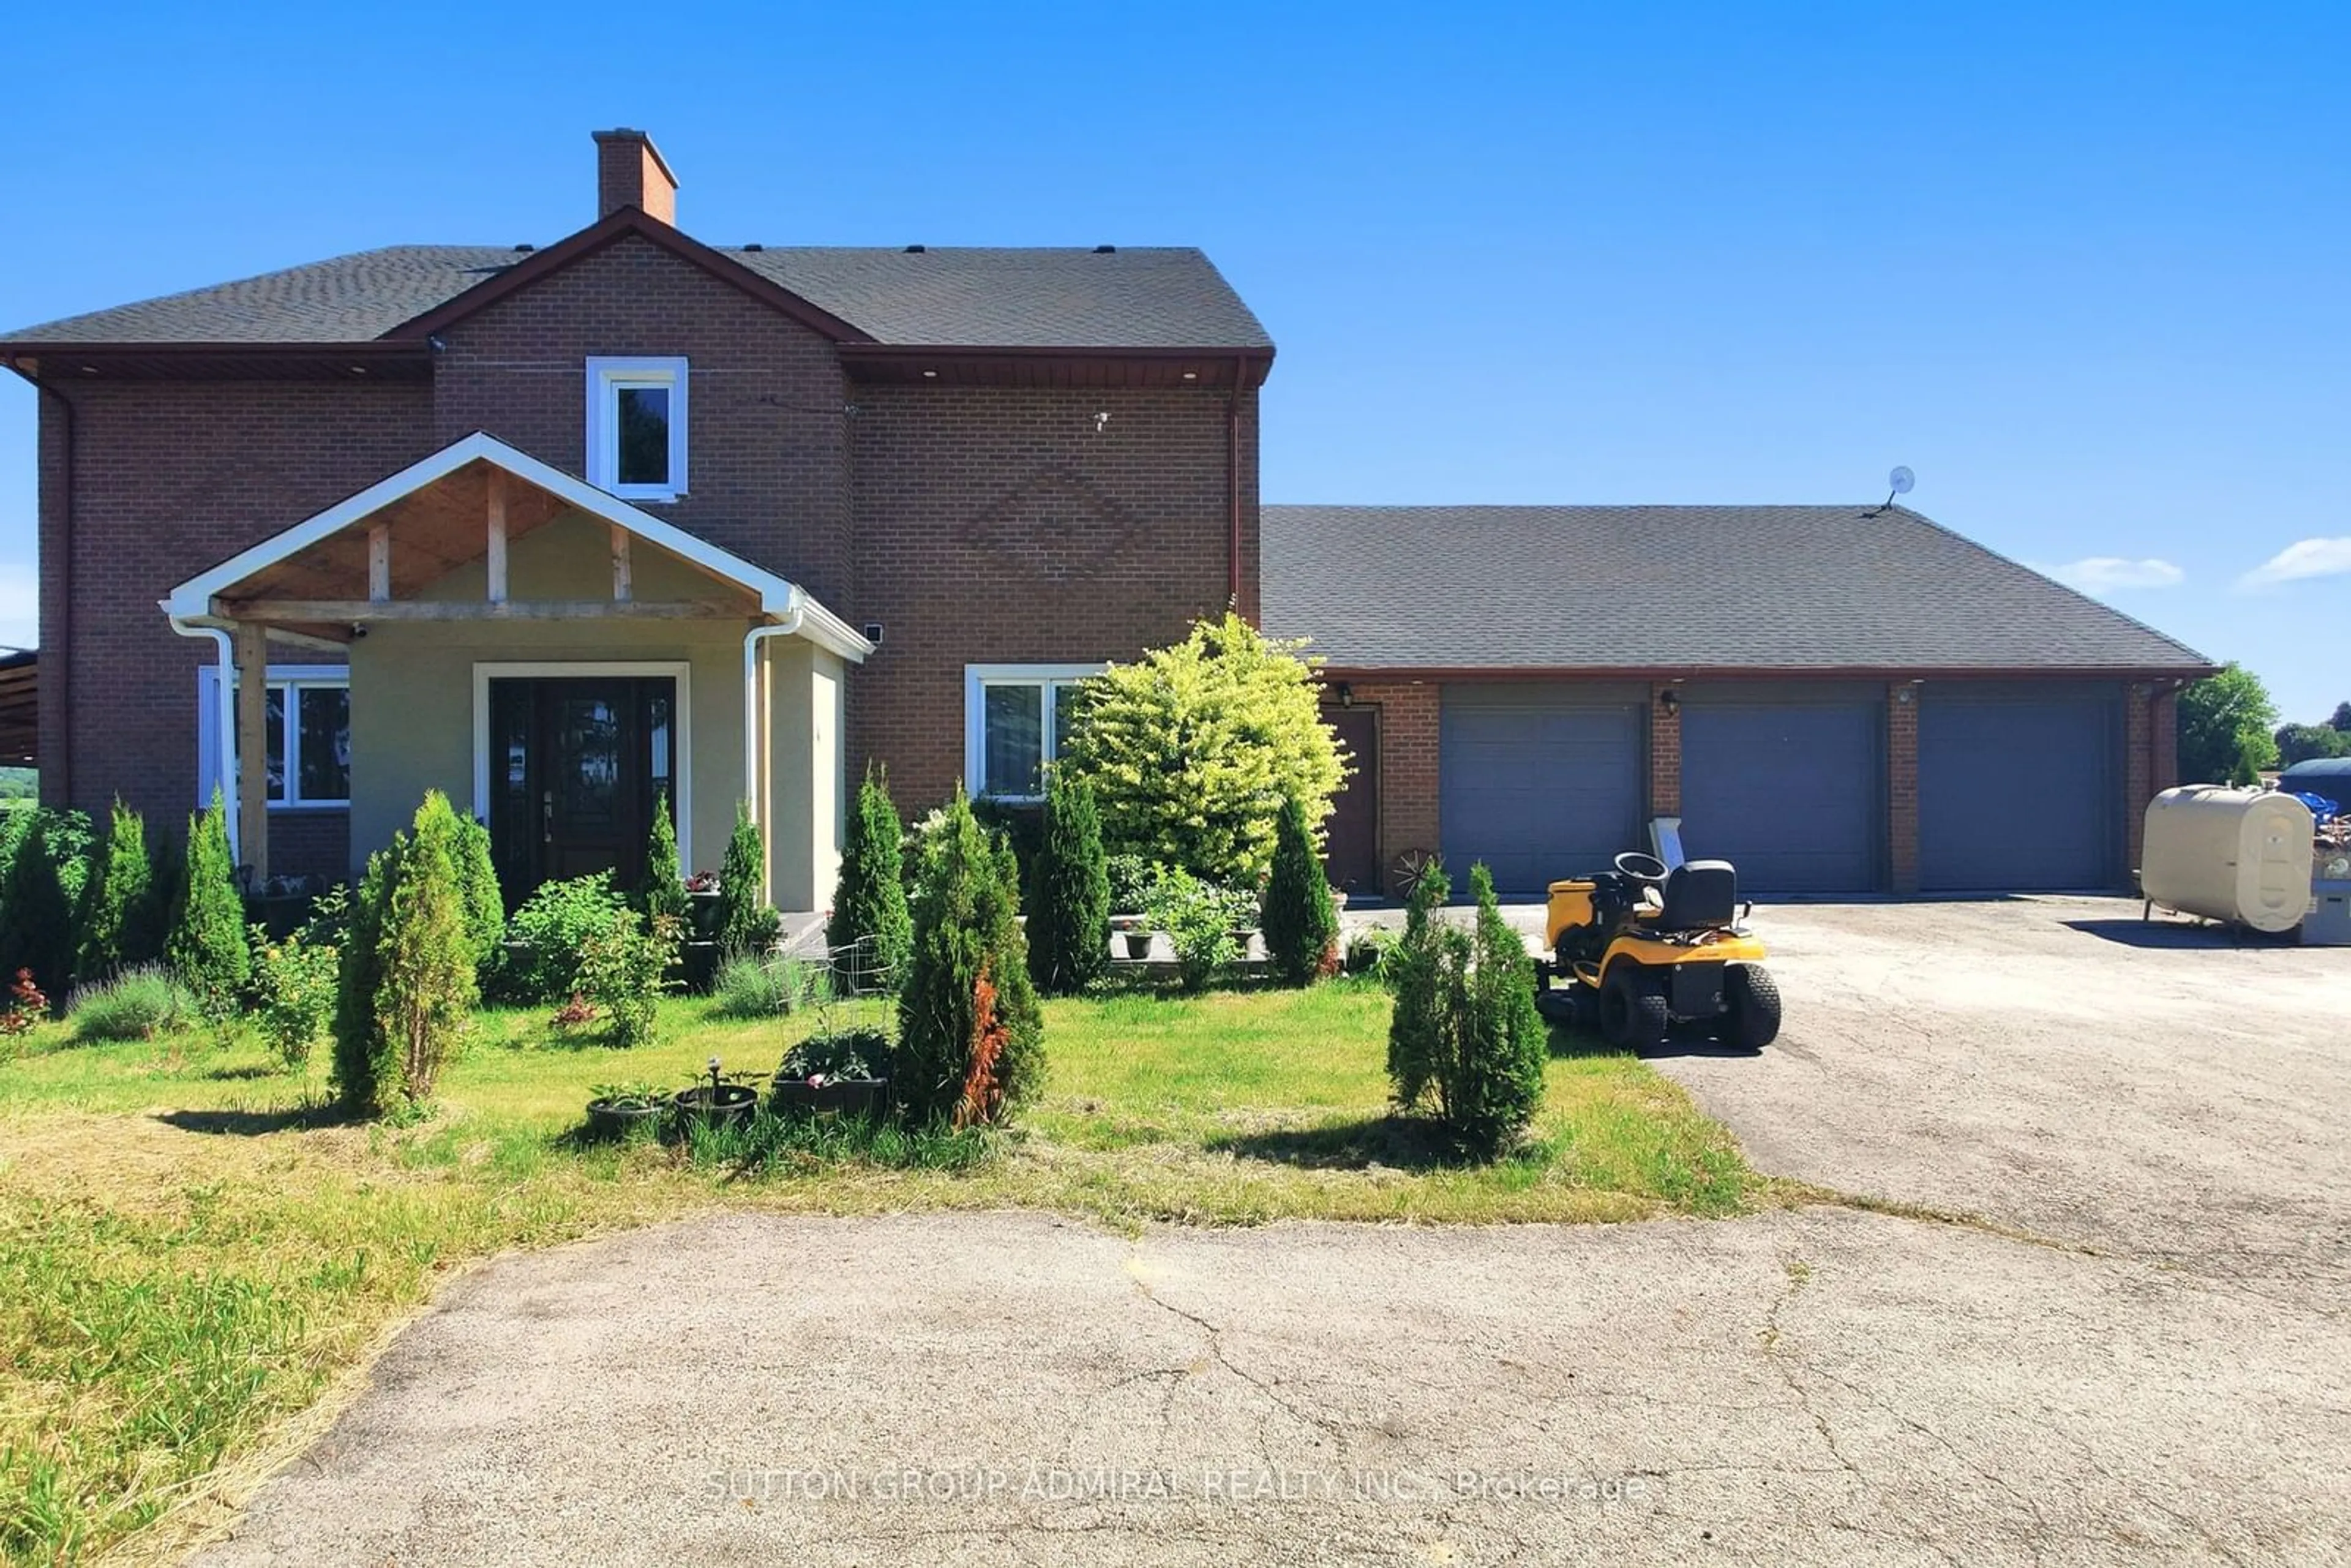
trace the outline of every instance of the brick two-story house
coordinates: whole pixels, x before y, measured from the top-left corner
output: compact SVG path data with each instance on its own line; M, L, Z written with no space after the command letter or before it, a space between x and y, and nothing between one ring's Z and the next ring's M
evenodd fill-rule
M1265 331L1203 256L1186 249L714 249L675 227L675 182L649 138L623 130L597 135L597 221L547 247L404 246L366 253L13 333L5 360L40 387L42 657L39 750L45 800L98 811L115 795L168 822L217 785L235 803L240 857L258 871L344 873L437 785L489 822L509 889L602 865L633 869L656 790L674 790L685 863L714 865L741 800L768 829L775 900L805 910L830 898L845 789L868 758L884 760L902 800L927 806L962 778L994 793L1023 793L1051 750L1057 683L1181 633L1192 616L1257 608L1257 393L1273 357Z
M713 865L741 800L768 830L773 899L806 910L830 897L848 783L873 759L917 811L962 781L977 794L1027 797L1053 754L1065 684L1230 606L1326 653L1328 712L1356 761L1331 829L1333 876L1372 885L1424 853L1489 861L1516 888L1635 842L1644 816L1682 813L1695 851L1734 853L1761 888L1820 892L2118 884L2133 857L2138 808L2169 776L2170 693L2208 665L2191 651L1899 508L1266 508L1260 550L1258 402L1273 344L1218 272L1196 250L711 247L676 227L676 180L645 135L598 133L596 221L544 248L399 246L9 333L0 360L41 390L39 756L44 800L99 811L114 795L168 822L218 788L234 805L240 857L257 872L346 873L436 785L489 823L507 890L607 865L632 875L656 794L673 796L686 863Z

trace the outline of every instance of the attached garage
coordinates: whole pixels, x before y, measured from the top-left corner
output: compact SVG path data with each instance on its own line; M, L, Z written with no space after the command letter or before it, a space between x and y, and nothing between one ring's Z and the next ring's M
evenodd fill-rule
M1738 867L1742 892L1834 894L1876 892L1882 885L1885 784L1884 686L1872 685L1754 683L1689 686L1680 696L1682 841L1690 857L1730 859Z
M1641 830L1646 788L1646 687L1530 683L1447 685L1440 698L1439 812L1440 852L1460 887L1472 863L1487 863L1499 888L1511 893L1540 893L1551 880L1607 865L1615 853L1643 846Z
M1925 892L2049 891L2113 887L2123 882L2122 693L2113 685L1928 683L1919 688L1918 791L1920 887Z
M2126 883L2142 812L2175 772L2176 693L2213 666L2192 649L1907 509L1872 499L1815 506L1270 506L1260 508L1262 624L1271 634L1310 638L1334 705L1378 707L1377 865L1391 870L1413 852L1438 849L1458 874L1482 858L1505 891L1525 893L1644 843L1646 818L1677 813L1687 853L1734 860L1743 886L1761 896L2114 889Z

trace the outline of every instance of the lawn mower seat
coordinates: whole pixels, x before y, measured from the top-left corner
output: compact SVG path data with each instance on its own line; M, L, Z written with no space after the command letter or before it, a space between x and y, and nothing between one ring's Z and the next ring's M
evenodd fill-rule
M1676 932L1729 927L1735 923L1738 897L1736 872L1730 862L1713 860L1689 862L1672 870L1665 883L1660 914L1648 924L1656 930Z

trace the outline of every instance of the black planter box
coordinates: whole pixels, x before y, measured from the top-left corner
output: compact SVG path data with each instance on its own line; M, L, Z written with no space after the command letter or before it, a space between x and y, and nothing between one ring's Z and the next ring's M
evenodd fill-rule
M747 1124L756 1111L758 1099L757 1089L742 1084L723 1084L715 1092L706 1084L679 1092L671 1101L674 1126L681 1136L696 1124L715 1128L734 1127Z
M888 1079L835 1079L816 1085L800 1079L779 1079L775 1085L775 1103L779 1113L819 1115L877 1116L886 1106Z

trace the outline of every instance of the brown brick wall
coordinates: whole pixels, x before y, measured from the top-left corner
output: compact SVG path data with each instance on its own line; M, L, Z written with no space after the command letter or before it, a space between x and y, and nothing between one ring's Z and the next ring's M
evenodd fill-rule
M432 448L429 389L421 383L371 383L183 382L95 381L65 388L76 406L76 510L70 547L65 538L62 418L49 396L42 400L41 593L46 648L41 672L42 755L70 758L69 768L43 768L44 800L101 813L116 793L177 839L196 795L196 668L215 659L213 641L174 635L155 602L178 582L423 455ZM323 819L286 831L298 859L313 852L309 841L334 832ZM68 559L75 598L70 644L60 643ZM330 654L288 648L272 651L281 663L334 662Z
M978 663L1079 663L1131 658L1148 646L1179 638L1194 618L1222 613L1229 597L1225 395L1207 390L1056 391L860 385L852 457L857 541L853 591L834 607L855 623L882 622L884 643L849 680L852 773L872 758L886 760L901 807L916 812L946 797L963 772L966 664ZM1254 590L1256 538L1256 398L1245 393L1242 429L1245 575Z
M1907 682L1889 683L1886 698L1887 872L1894 893L1916 894L1919 881L1918 748L1918 686Z
M1677 688L1669 682L1652 683L1648 717L1648 758L1647 776L1648 816L1678 816L1681 811L1681 740L1677 694L1673 712L1665 707L1663 698Z
M592 356L685 357L689 361L687 498L674 503L643 502L645 510L800 584L843 615L850 582L844 406L852 401L833 347L820 336L674 255L632 235L491 305L443 333L447 348L435 360L433 420L435 448L481 429L570 473L586 472L586 361Z
M1389 875L1398 857L1409 850L1435 854L1439 847L1438 765L1441 687L1436 683L1351 681L1355 705L1377 706L1380 714L1379 800L1379 858L1383 877ZM1403 889L1390 886L1388 892L1400 896Z
M2151 784L2156 793L2179 786L2177 709L2179 687L2168 685L2159 689L2154 699L2150 740L2152 750Z

